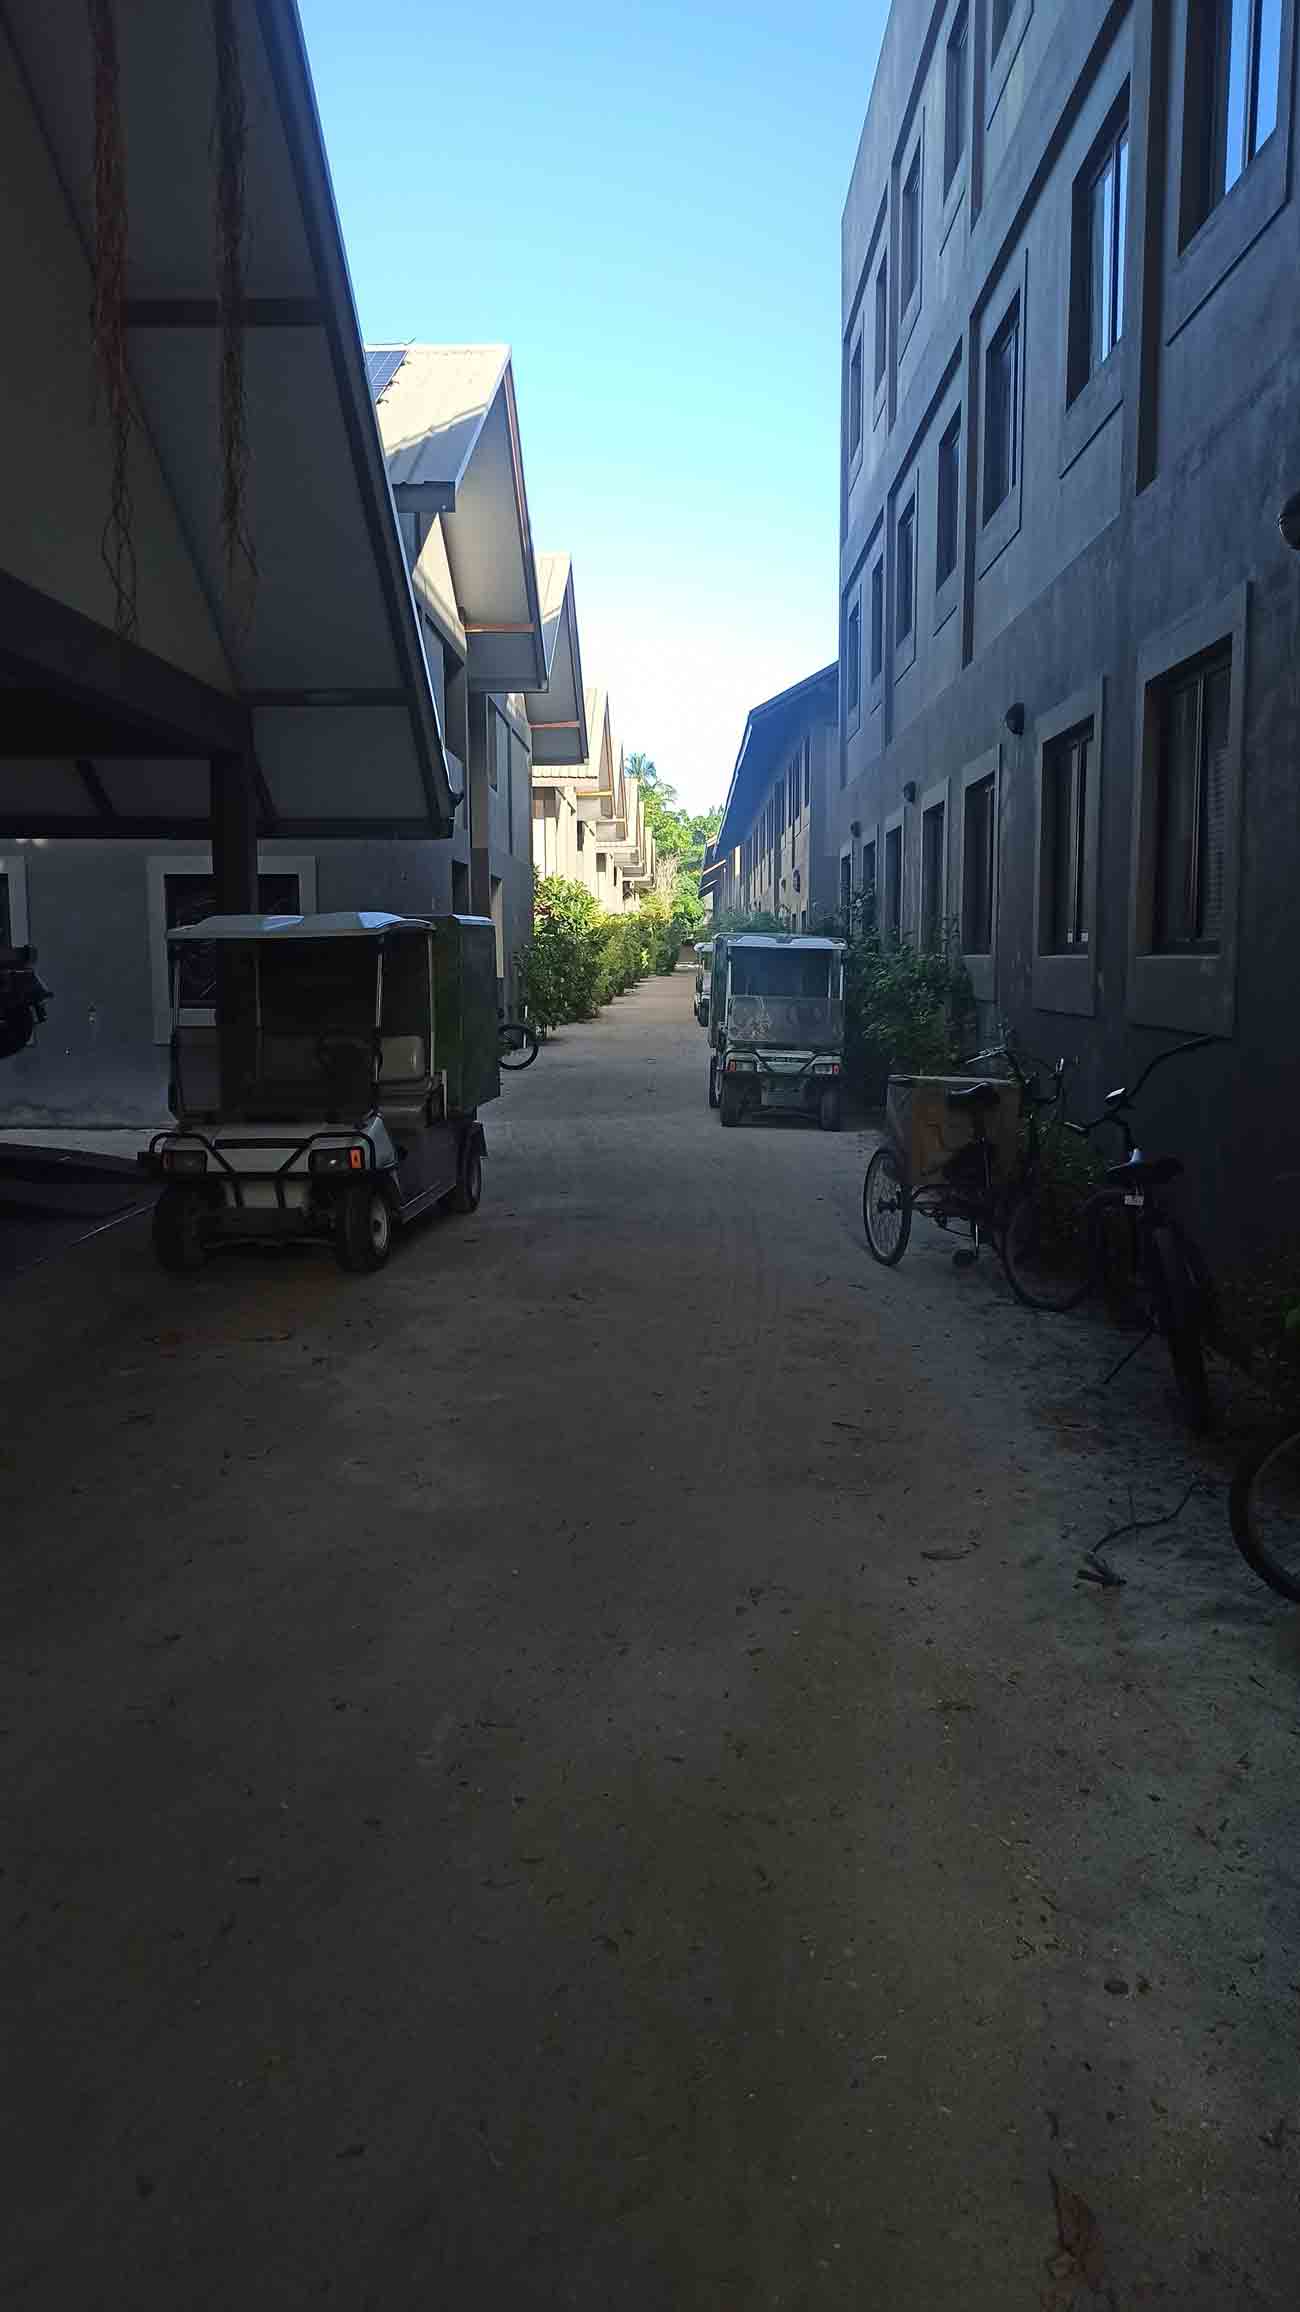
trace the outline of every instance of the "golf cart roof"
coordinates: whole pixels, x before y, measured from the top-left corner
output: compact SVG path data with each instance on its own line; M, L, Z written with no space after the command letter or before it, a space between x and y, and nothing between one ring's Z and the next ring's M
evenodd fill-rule
M168 931L168 943L225 941L244 942L282 939L303 940L358 938L374 940L394 932L417 931L428 933L435 921L434 917L396 915L382 912L344 911L329 913L290 915L220 914Z
M729 935L726 943L729 948L741 947L783 950L793 948L805 950L835 952L842 950L846 943L828 937L797 934L751 934Z
M712 955L714 948L714 944L712 940L694 943L694 952L698 955Z

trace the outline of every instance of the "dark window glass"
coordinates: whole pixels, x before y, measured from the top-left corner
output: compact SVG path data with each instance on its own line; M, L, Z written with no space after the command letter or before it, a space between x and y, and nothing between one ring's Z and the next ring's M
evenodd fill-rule
M805 737L803 744L803 801L806 809L810 804L810 784L811 742L809 737Z
M958 549L960 464L960 412L947 428L939 443L938 462L936 565L936 584L942 586L956 569Z
M1282 24L1281 0L1189 0L1185 112L1183 240L1190 238L1243 173L1277 124Z
M1017 479L1020 348L1020 310L1018 297L987 349L986 370L984 517L987 521L1013 490Z
M884 572L883 561L877 561L871 573L871 676L873 683L880 679L883 671L884 595Z
M840 883L839 902L841 911L846 920L851 906L851 856L845 853L840 860Z
M966 787L964 802L962 920L962 944L965 954L985 954L992 951L993 917L995 809L995 781L992 773Z
M163 882L165 919L167 930L192 925L217 912L216 881L211 874L165 873ZM183 1007L215 1009L217 998L217 949L215 941L183 945L177 949L178 1001ZM264 915L297 915L301 910L299 874L267 872L258 874L258 913Z
M860 707L861 643L861 615L860 604L855 602L849 613L846 636L847 678L847 703L850 714L856 713Z
M915 586L915 502L913 498L899 517L897 531L896 614L896 640L901 644L912 632L914 620Z
M882 258L876 277L875 294L874 382L877 390L884 379L887 361L888 319L888 256Z
M992 0L991 19L991 54L996 58L1006 34L1015 0Z
M922 942L927 949L937 949L942 945L944 928L945 882L946 812L942 803L924 812L922 826Z
M900 223L900 306L905 313L918 286L920 261L921 211L921 155L919 145L903 187Z
M1224 656L1169 684L1163 692L1157 802L1157 844L1153 943L1159 950L1218 949L1222 936L1226 790L1230 695L1230 660Z
M1093 730L1091 722L1056 739L1045 751L1043 805L1045 907L1040 910L1040 942L1043 952L1071 953L1089 945L1085 872L1085 835Z
M873 838L863 843L861 867L861 886L864 897L874 904L876 881L876 844Z
M949 37L946 58L944 188L946 195L965 150L966 140L969 38L968 9L964 4L959 10Z
M0 872L0 946L13 946L12 921L9 894L9 878L7 874Z
M860 336L853 348L850 364L849 381L849 459L855 458L861 445L863 429L863 355L862 342Z
M890 937L897 940L901 932L902 856L902 828L896 827L885 832L885 930Z
M1069 398L1073 398L1106 360L1123 335L1129 163L1128 123L1126 119L1110 138L1090 169L1077 182L1075 196Z

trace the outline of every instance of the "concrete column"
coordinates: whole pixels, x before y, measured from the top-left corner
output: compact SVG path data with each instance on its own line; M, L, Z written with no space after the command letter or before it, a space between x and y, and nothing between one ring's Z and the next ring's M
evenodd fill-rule
M255 913L257 909L257 793L252 757L240 754L222 754L211 758L211 836L217 911L224 913Z

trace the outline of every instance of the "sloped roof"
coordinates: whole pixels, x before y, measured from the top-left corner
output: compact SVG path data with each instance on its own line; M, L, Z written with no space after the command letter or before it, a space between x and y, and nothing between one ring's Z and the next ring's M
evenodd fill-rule
M589 742L571 560L566 554L539 555L537 565L547 682L543 690L525 692L524 705L533 736L533 758L535 765L576 766L586 762Z
M748 834L750 822L782 753L802 729L818 719L835 721L838 708L838 661L832 663L752 708L748 713L715 845L719 856L735 848Z

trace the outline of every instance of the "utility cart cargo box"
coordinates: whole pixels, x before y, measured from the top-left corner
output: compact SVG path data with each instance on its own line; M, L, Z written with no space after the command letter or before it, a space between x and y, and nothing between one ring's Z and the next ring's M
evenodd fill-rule
M467 1115L499 1095L497 965L494 925L488 919L452 915L434 920L435 1037L438 1069L446 1071L448 1114Z
M1008 1178L1015 1163L1020 1107L1019 1088L1015 1082L963 1076L890 1076L887 1094L887 1121L889 1133L900 1156L908 1186L914 1189L939 1178L950 1159L974 1137L975 1118L969 1109L950 1109L947 1098L953 1092L969 1088L973 1081L988 1082L999 1095L998 1106L982 1112L983 1131L994 1150L997 1173Z

